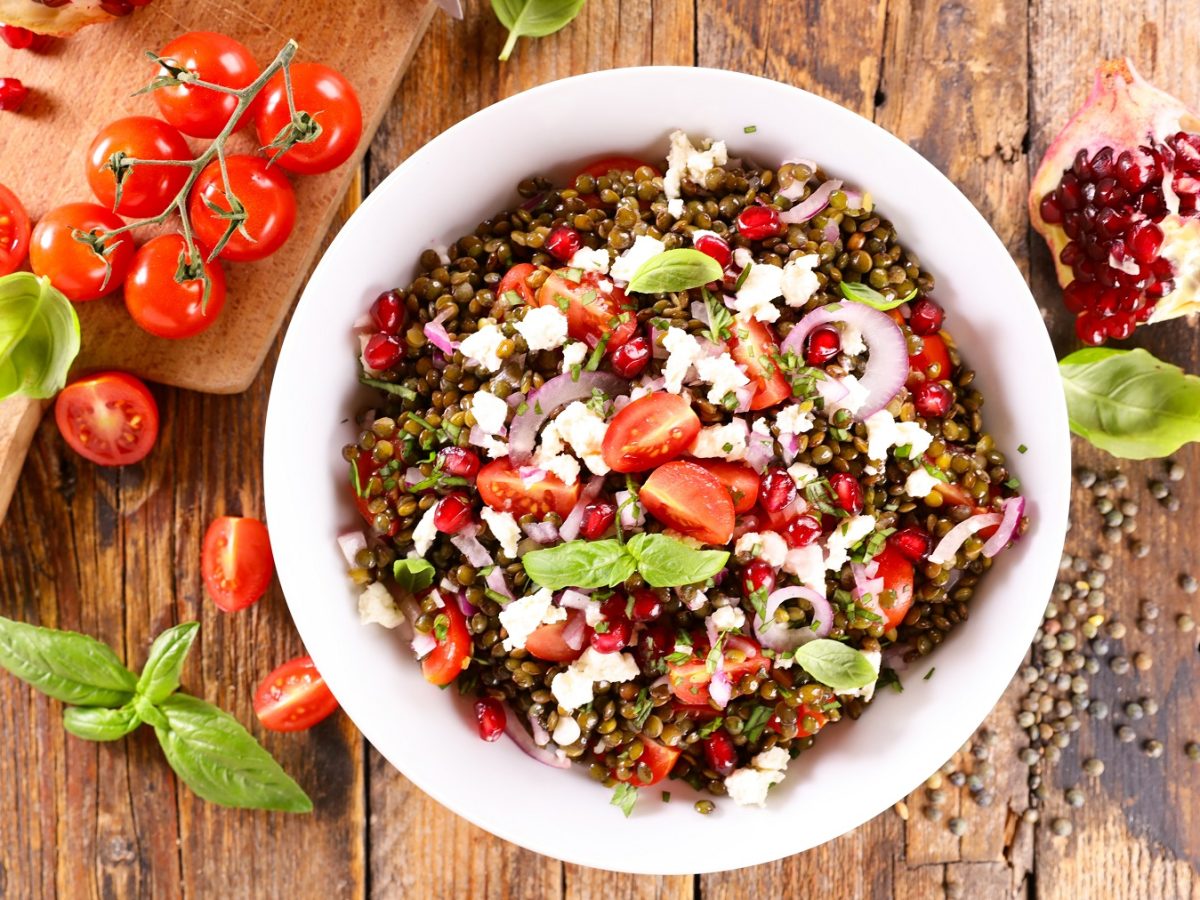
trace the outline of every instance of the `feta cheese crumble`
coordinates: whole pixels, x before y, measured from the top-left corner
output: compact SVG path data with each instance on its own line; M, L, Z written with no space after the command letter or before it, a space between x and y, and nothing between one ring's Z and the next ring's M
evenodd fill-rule
M754 263L749 268L733 300L733 306L742 316L750 316L759 321L774 322L779 318L780 311L772 302L782 294L783 269L770 264ZM734 255L739 257L744 251L740 248Z
M796 483L798 488L802 490L808 484L818 479L819 474L816 468L808 464L797 462L788 467L787 471Z
M522 535L521 530L514 516L508 512L497 511L484 504L480 510L481 517L487 525L493 536L500 544L503 551L510 559L516 559L518 555L518 545Z
M560 716L552 735L552 740L561 747L568 746L575 743L581 735L581 729L575 719L569 716Z
M696 337L682 329L671 326L663 338L663 347L669 352L663 372L665 390L678 395L682 389L682 383L696 361L705 355Z
M567 339L568 318L556 307L548 305L529 309L523 319L514 326L525 339L530 351L536 351L554 349L563 345Z
M847 395L840 400L832 402L826 402L825 409L830 415L840 409L846 409L853 414L857 413L869 395L869 391L861 385L856 376L848 374L837 380L847 391Z
M743 420L736 418L728 424L707 426L701 428L690 451L691 456L698 458L712 458L736 461L744 458L747 450L747 428Z
M707 150L699 150L691 142L686 133L681 130L676 130L670 136L670 145L667 157L668 167L663 180L665 193L669 200L681 198L681 182L685 175L693 182L703 184L706 174L714 168L724 166L728 161L727 147L724 141L713 141Z
M786 304L790 307L800 307L805 305L820 287L820 281L814 270L818 267L820 260L816 254L810 254L788 261L783 267L780 287Z
M867 348L859 329L849 323L841 322L841 352L849 356L854 357L863 353Z
M434 522L436 505L426 511L413 530L412 537L414 547L408 556L422 557L426 555L438 532Z
M588 348L584 342L573 341L566 344L562 352L562 371L566 373L570 372L574 366L581 365L588 355Z
M826 568L835 571L840 570L849 558L849 551L874 531L876 522L875 517L868 515L861 515L841 522L826 540Z
M907 456L911 459L920 459L933 441L933 436L922 428L915 422L897 422L892 415L885 410L881 410L868 417L865 421L868 431L868 456L871 460L880 461L885 460L889 447L910 447Z
M721 403L728 394L750 383L748 377L727 352L715 357L705 356L695 360L694 365L700 380L711 385L707 397L710 402Z
M586 271L593 271L603 274L608 274L611 260L609 252L606 248L594 249L582 247L571 256L568 267L576 268Z
M471 411L480 429L486 434L495 435L504 428L509 407L505 401L485 390L478 390L473 396Z
M555 675L551 683L551 692L561 707L569 713L594 699L593 684L603 680L610 683L619 683L636 679L640 673L637 663L631 654L623 653L602 654L590 647L565 670Z
M708 619L718 631L730 631L742 628L745 623L745 614L740 608L732 606L717 608Z
M666 251L666 245L660 240L648 235L638 235L632 246L613 262L610 271L610 275L614 280L628 283L644 263Z
M755 756L751 761L751 765L737 770L727 776L724 783L728 794L739 806L764 806L769 788L783 780L790 757L785 749L774 747Z
M554 421L560 436L585 463L594 475L607 475L610 469L603 459L602 446L607 427L604 419L581 401L574 401Z
M734 552L735 556L744 559L759 558L773 567L778 568L784 565L788 551L787 544L779 534L771 531L765 532L748 532L739 537L735 545Z
M794 575L802 584L816 591L822 596L826 596L826 584L824 556L819 545L814 543L807 546L788 550L782 568L784 572Z
M941 481L928 472L923 466L919 466L910 473L905 482L905 491L910 497L919 498L927 497Z
M362 624L378 624L389 629L394 628L404 622L405 618L387 587L379 582L373 582L360 594L358 602L358 612Z
M486 371L493 372L501 368L503 361L497 354L497 349L505 339L498 326L490 322L480 326L477 331L461 341L459 348L465 358L474 363Z
M788 434L797 435L811 431L814 424L814 418L811 411L806 411L802 403L793 403L780 411L775 418L775 423L781 434Z
M509 602L498 614L498 618L508 635L503 642L503 648L510 651L514 649L524 648L527 637L542 624L566 619L565 611L553 605L553 596L550 590L543 588L533 594Z

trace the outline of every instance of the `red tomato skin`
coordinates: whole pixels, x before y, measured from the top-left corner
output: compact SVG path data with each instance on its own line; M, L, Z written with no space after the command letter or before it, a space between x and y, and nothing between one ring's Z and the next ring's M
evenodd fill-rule
M186 141L176 128L158 119L145 116L134 116L116 120L108 124L98 133L87 152L85 172L88 183L97 200L104 206L123 216L137 218L158 216L168 206L186 182L189 172L186 167L161 165L137 166L124 178L118 204L115 176L106 166L113 153L121 152L131 157L153 160L192 160L192 155Z
M354 152L362 133L362 112L355 90L343 75L330 67L315 63L292 63L290 70L295 108L299 112L307 112L322 128L315 141L297 144L276 158L273 150L263 151L275 159L273 163L298 174L315 174L330 171L345 162ZM291 121L282 72L273 77L256 100L255 127L259 145L266 148Z
M909 356L911 374L906 385L911 389L924 380L942 380L950 378L953 372L953 367L945 341L940 334L932 334L922 337L923 347L919 353Z
M511 512L518 516L527 514L542 515L552 511L564 517L568 515L578 500L581 489L578 481L571 485L564 485L555 475L547 474L539 481L527 487L507 456L489 463L480 469L476 481L480 496L488 506L499 511Z
M447 602L445 606L437 612L439 616L444 614L448 620L446 639L438 641L438 646L422 660L422 669L425 679L433 684L441 686L449 684L457 678L469 663L473 644L463 613L458 608L455 602Z
M750 404L750 410L759 410L771 407L792 395L791 386L778 363L779 346L769 326L752 318L738 318L733 322L729 344L730 352L735 361L741 365L757 388Z
M562 309L564 300L570 338L584 342L593 349L604 340L606 352L611 352L629 340L637 332L637 322L624 291L613 284L608 292L601 288L599 275L594 272L584 272L577 283L556 272L548 276L536 293L535 302L540 306L552 305Z
M294 732L308 729L327 718L339 708L339 704L323 680L309 656L302 656L284 663L267 676L256 691L253 703L256 715L266 729L281 732Z
M521 263L511 267L502 278L496 289L496 296L501 302L508 303L504 298L510 292L516 293L522 303L528 306L536 305L534 291L527 282L527 278L535 271L535 267L528 263Z
M911 607L914 599L913 583L914 579L914 566L896 548L888 546L874 558L878 564L876 576L884 580L884 590L895 591L895 598L891 607L882 607L885 619L885 625L888 630L898 627Z
M267 527L255 518L219 517L211 523L206 533L201 562L202 573L208 594L218 608L225 612L236 612L256 603L267 591L274 573L274 564Z
M725 488L733 502L735 515L745 513L753 509L757 502L761 480L758 474L749 466L742 463L713 459L689 459L715 476Z
M606 464L616 472L627 473L646 471L681 456L694 441L700 429L700 421L686 398L661 391L645 395L629 403L610 421L602 445L602 453Z
M707 544L724 545L731 541L735 523L735 517L732 499L726 489L714 475L692 462L677 460L655 469L640 489L639 497L648 513L663 524Z
M645 763L650 769L652 776L651 780L647 782L640 781L632 774L627 778L618 780L633 781L640 787L649 787L657 784L667 778L682 752L680 748L671 748L644 734L640 734L639 739L643 746L643 754L637 759L638 764Z
M197 73L201 80L236 89L244 88L253 82L263 70L247 47L227 35L213 32L195 31L180 35L163 48L159 57L173 60L178 66ZM205 139L215 138L228 122L236 107L236 97L204 88L181 85L159 89L152 93L162 117L184 134ZM239 121L235 130L243 126L252 113L248 109Z
M608 175L610 171L626 171L633 172L642 167L650 167L656 176L663 173L657 168L642 160L633 157L618 155L612 155L597 159L581 167L570 180L568 187L573 187L578 177L585 174L589 175L595 179ZM596 193L584 195L580 198L591 207L596 208L602 205Z
M180 234L167 234L152 239L137 251L124 285L124 302L132 318L144 330L156 336L169 339L182 339L201 333L215 322L225 304L226 286L224 271L219 260L204 264L211 282L207 304L203 302L204 284L198 279L179 284L174 279L180 256L186 252L186 242ZM202 259L207 259L208 249L197 243L197 251Z
M102 372L78 379L67 386L58 396L55 403L55 419L60 432L70 447L82 457L101 466L121 466L138 462L146 457L156 442L159 426L159 414L157 404L145 384L135 377L124 372ZM135 418L137 423L128 428L132 438L122 442L123 446L114 446L114 441L126 435L126 428ZM121 427L117 438L110 433L114 425Z
M0 183L0 276L10 274L19 268L29 250L30 230L30 220L24 207L12 191Z
M122 220L103 207L92 203L71 203L53 209L40 219L32 233L30 244L30 262L33 273L46 276L70 301L78 303L98 299L121 287L134 254L134 238L127 232L105 243L113 248L107 258L108 264L85 244L75 239L72 234L76 229L86 232L111 231L123 226Z
M581 639L579 648L571 648L563 639L563 633L575 620L584 616L583 611L571 609L565 621L541 625L526 637L525 649L532 655L545 661L564 663L573 661L581 655L587 643Z
M711 699L709 689L713 674L707 671L705 658L695 658L680 664L667 663L667 676L673 694L680 703L687 705L708 705ZM727 657L724 662L724 668L731 682L735 684L746 675L770 669L770 660L761 656L749 657L739 661L734 661Z
M227 158L227 167L232 191L247 209L247 218L244 224L253 241L236 231L220 252L219 257L232 261L253 261L265 258L279 249L290 236L296 217L295 193L283 172L260 157L237 155ZM210 247L215 247L225 233L227 221L217 217L206 203L210 202L227 211L229 207L218 162L214 161L204 168L193 187L189 203L189 210L196 237Z

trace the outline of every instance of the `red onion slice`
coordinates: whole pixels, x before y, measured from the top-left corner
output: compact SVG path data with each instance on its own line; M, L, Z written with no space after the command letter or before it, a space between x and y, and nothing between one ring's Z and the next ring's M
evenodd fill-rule
M459 609L465 617L469 618L479 612L478 608L468 600L465 592L459 591L456 595L456 601Z
M712 677L709 687L709 696L718 708L723 709L727 706L732 696L732 685L728 673L723 669L723 657L718 662L717 668Z
M545 765L559 769L570 769L570 761L558 752L547 747L540 747L535 743L534 739L521 725L517 720L510 709L506 719L505 732L516 745L525 753L533 759Z
M905 383L909 374L908 350L902 331L887 314L860 303L848 301L822 307L804 316L783 341L780 349L802 356L805 338L820 325L838 322L850 324L861 332L870 354L860 384L868 393L854 415L857 420L863 420L886 406ZM817 382L819 392L829 380L825 379Z
M536 745L540 747L544 747L550 743L550 734L531 711L528 717L530 725L533 739Z
M812 588L802 585L779 588L768 596L765 609L766 623L756 614L754 621L754 629L762 645L778 652L790 652L808 642L828 635L832 629L834 616L831 604ZM813 619L817 624L816 628L809 626L796 629L774 621L774 613L784 601L800 597L809 602L813 610Z
M569 615L562 633L562 638L565 644L573 650L578 650L582 648L585 635L586 619L583 614Z
M566 589L560 595L558 599L558 605L564 608L571 609L586 610L591 601L589 592L573 589Z
M621 525L623 529L629 530L643 526L645 522L645 515L642 505L630 491L617 491L614 497L619 513Z
M938 565L944 565L954 561L956 554L967 538L976 532L992 525L999 525L1002 521L1002 516L997 513L981 513L973 516L956 525L943 537L929 557L929 562Z
M1003 550L1014 537L1021 518L1024 513L1026 502L1022 496L1016 496L1005 500L1002 505L1003 512L1001 522L997 530L985 543L982 552L985 557L994 557Z
M821 212L828 204L830 195L843 184L840 180L835 179L824 182L808 197L787 211L780 214L779 219L786 224L796 224L806 222Z
M823 236L826 241L833 244L837 243L841 236L840 230L838 226L835 222L829 221L823 229Z
M544 545L551 544L558 540L559 533L557 527L551 522L536 522L520 526L526 535L538 543Z
M358 551L367 548L366 536L360 531L342 533L336 540L348 566L355 567L357 564L355 559Z
M497 565L492 567L485 578L485 583L488 588L496 593L506 597L510 600L513 599L513 595L508 585L506 577L501 567Z
M594 476L582 490L580 497L575 506L564 521L559 531L561 539L568 542L574 540L578 535L585 507L597 496L603 486L604 476Z
M417 631L414 635L411 644L414 653L419 661L431 652L436 648L437 644L436 640L432 634Z
M446 329L439 323L430 322L423 327L423 333L430 343L435 347L448 355L452 354L456 350L458 346L456 342L452 341Z
M849 390L841 379L822 378L817 380L815 386L818 393L827 405L832 405L840 402L849 394Z
M494 564L494 560L491 554L479 541L476 536L477 526L471 526L451 536L451 542L461 552L472 567L479 568Z
M593 395L593 390L599 390L611 398L627 391L627 383L616 375L597 372L580 372L577 381L571 373L565 373L549 380L530 394L526 401L528 408L524 414L516 416L510 426L509 455L514 464L523 464L531 456L541 425L560 408L574 401L590 399Z

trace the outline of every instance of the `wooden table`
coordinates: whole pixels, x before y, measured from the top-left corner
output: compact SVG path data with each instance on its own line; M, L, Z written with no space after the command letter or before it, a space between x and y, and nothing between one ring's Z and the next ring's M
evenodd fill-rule
M1156 665L1137 682L1102 671L1092 681L1111 706L1145 694L1159 699L1159 713L1135 724L1140 738L1158 737L1167 750L1157 761L1113 739L1113 721L1088 720L1049 783L1048 812L1036 829L1020 821L1029 800L1026 768L1016 760L1025 739L1014 721L1024 689L1015 683L987 724L997 735L993 806L983 809L951 790L946 815L963 814L971 829L961 838L922 817L923 790L908 799L908 821L893 811L818 849L766 866L705 877L638 878L567 866L492 838L433 803L382 760L342 715L298 737L264 734L265 743L313 794L317 811L309 818L227 811L199 801L176 783L148 732L108 746L84 743L63 734L59 708L10 678L0 678L0 896L461 897L741 897L791 894L848 897L1186 897L1200 894L1200 769L1182 754L1183 741L1200 737L1195 634L1176 633L1173 617L1195 603L1176 586L1191 560L1200 507L1188 481L1177 488L1183 509L1170 516L1149 498L1145 482L1161 464L1122 465L1143 508L1137 535L1155 549L1145 560L1118 549L1107 587L1110 608L1130 627L1124 652L1150 651ZM473 0L464 23L437 17L372 148L364 175L367 188L427 139L486 104L541 82L598 68L647 64L700 64L759 73L824 94L893 130L939 166L979 207L1031 277L1061 351L1071 347L1071 328L1052 283L1047 253L1029 230L1023 202L1035 161L1089 84L1091 66L1105 55L1131 54L1149 79L1200 102L1200 18L1170 0L1120 4L1066 0L771 2L764 0L593 0L565 33L520 46L507 66L494 61L504 39L483 0ZM151 636L174 621L197 618L204 626L184 684L250 723L252 689L272 665L301 651L278 589L242 615L223 616L204 598L198 569L201 535L212 516L263 513L259 456L274 353L263 373L242 397L213 397L173 390L159 391L165 425L159 448L144 465L124 470L99 470L69 453L50 422L42 424L10 514L0 533L0 614L98 634L140 666ZM1139 335L1136 342L1195 371L1200 365L1197 331L1179 321ZM1098 519L1078 487L1072 552L1099 548ZM1071 813L1073 837L1055 837L1045 823L1066 810L1062 790L1083 785L1088 805ZM1152 638L1134 628L1141 598L1153 599L1164 611ZM1099 782L1079 775L1079 761L1094 753L1108 764ZM1077 462L1106 470L1114 461L1078 443ZM1200 466L1194 446L1177 458L1194 471Z

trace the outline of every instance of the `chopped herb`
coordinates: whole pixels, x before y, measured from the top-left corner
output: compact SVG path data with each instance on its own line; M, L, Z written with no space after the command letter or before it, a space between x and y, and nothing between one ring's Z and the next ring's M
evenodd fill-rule
M667 662L674 665L680 665L686 663L692 658L691 652L676 651L666 657Z
M462 431L461 427L447 420L443 422L442 428L453 442L457 443L459 437Z
M756 706L751 711L745 722L743 733L749 743L755 743L761 736L764 727L773 714L773 708L768 706Z
M440 642L446 641L450 620L446 614L440 612L434 620L433 628L436 639Z
M357 497L362 498L366 497L361 483L360 474L356 460L350 460L350 480Z
M883 667L878 678L878 688L889 687L897 693L903 692L903 687L899 675L892 669L887 667Z
M747 264L738 277L735 283L734 288L735 292L740 290L747 278L754 264L752 262Z
M936 479L944 483L948 482L948 476L937 467L929 463L922 463L926 472Z
M713 343L722 343L730 337L730 326L734 320L732 314L719 297L715 297L704 287L702 293L710 324L706 334Z
M561 270L561 274L564 279L577 284L581 281L583 273L581 269L575 268L568 268Z
M597 293L593 289L582 293L581 299L584 306L589 306L597 299Z
M571 365L571 378L573 382L578 382L582 371L582 366L577 363Z
M617 784L614 789L612 798L610 803L620 809L626 817L630 817L638 796L638 788L626 782L622 782Z
M490 588L485 588L484 590L485 596L502 606L506 605L510 602L510 598Z
M503 296L507 303L514 305L519 305L523 302L521 297L515 290L509 290L504 293Z
M847 430L842 428L832 427L830 431L837 440L844 443L852 440L852 434ZM908 454L909 446L898 448L895 453L896 457L902 458Z
M609 632L610 628L609 623L605 620L601 620L592 627L594 631L599 634L605 634Z
M925 675L922 680L928 681L933 675L937 667L931 667L929 671Z
M402 399L413 400L417 399L417 395L414 391L403 385L365 377L360 377L360 383L386 392L402 398Z
M540 404L540 401L535 401L534 412L538 415L543 415L543 410Z
M602 360L612 331L602 337L597 344L587 362L585 367L587 371L596 371Z
M752 134L757 132L757 126L753 125L748 125L743 128L745 134Z
M1004 482L1005 486L1011 489L1015 490L1020 487L1020 482L1015 476Z
M697 731L697 735L702 739L709 737L717 731L723 724L723 717L718 717L701 726Z
M1024 454L1028 452L1028 447L1024 444L1020 444L1017 448L1019 453Z
M464 696L475 693L478 682L479 673L477 668L470 668L461 674L454 680L457 686L460 694ZM472 660L481 665L484 664L477 660Z
M637 699L634 705L634 715L632 721L636 729L640 731L646 721L653 710L653 704L647 689L644 686L640 691Z
M423 418L412 412L405 413L410 420L416 423L422 427L430 431L436 431L436 429L433 425Z
M671 792L663 790L662 793L662 802L669 803L671 799Z
M562 311L566 312L570 306L570 299L560 294L556 294L554 298L556 304Z

